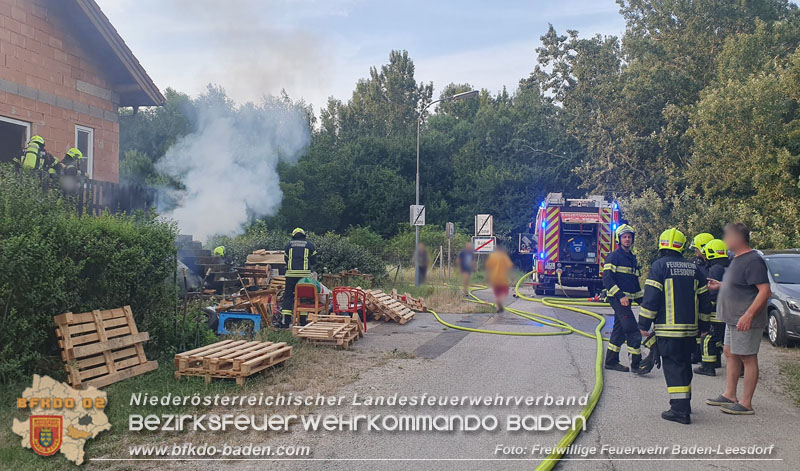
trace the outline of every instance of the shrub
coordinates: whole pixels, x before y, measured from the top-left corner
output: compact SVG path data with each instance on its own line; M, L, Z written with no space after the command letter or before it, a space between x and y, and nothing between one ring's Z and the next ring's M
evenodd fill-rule
M309 233L309 239L316 245L318 253L317 263L315 270L321 273L335 273L343 270L358 269L363 272L372 274L378 277L385 275L385 266L381 259L363 246L352 242L346 237L331 233L320 235ZM244 234L235 237L223 236L214 237L209 240L208 247L224 245L226 249L226 254L235 265L242 265L246 260L247 255L258 249L273 250L283 250L290 237L288 233L283 231L267 229L263 223L257 222L246 230Z
M17 174L11 166L3 165L0 169L0 267L0 314L3 320L0 335L0 379L4 382L49 368L60 370L60 358L54 332L53 316L69 311L80 312L131 305L139 330L150 332L151 338L147 350L159 350L173 341L175 336L174 313L177 300L173 276L175 268L175 226L158 220L151 214L140 213L132 217L105 215L101 217L79 216L72 205L56 191L44 193L30 174Z

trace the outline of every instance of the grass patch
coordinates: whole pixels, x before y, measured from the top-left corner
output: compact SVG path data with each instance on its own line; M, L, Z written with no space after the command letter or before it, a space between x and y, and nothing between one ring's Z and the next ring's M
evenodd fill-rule
M796 361L788 361L780 364L779 369L781 373L786 379L786 388L789 395L798 406L800 406L800 362Z

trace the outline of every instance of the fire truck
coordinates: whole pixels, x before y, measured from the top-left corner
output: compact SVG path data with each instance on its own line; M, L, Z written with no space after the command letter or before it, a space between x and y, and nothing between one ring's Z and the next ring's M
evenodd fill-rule
M539 206L534 226L534 237L537 243L537 249L534 256L535 286L536 295L555 295L555 284L559 284L563 287L587 287L590 296L594 296L602 290L602 269L606 256L615 249L614 234L621 220L621 212L618 202L594 195L584 199L565 199L562 193L550 193Z

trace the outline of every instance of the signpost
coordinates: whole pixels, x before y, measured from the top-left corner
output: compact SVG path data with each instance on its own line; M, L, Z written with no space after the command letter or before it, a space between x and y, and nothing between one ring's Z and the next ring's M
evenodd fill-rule
M447 277L450 278L451 276L451 241L454 237L455 231L454 227L454 223L448 221L446 224L445 234L448 242L448 255L447 260L448 264Z
M473 248L475 253L490 253L495 250L496 241L495 237L477 237L473 237Z
M413 226L425 226L425 209L424 205L410 205L410 224Z
M493 236L493 219L492 215L488 214L478 214L475 218L475 236L485 237L489 237Z

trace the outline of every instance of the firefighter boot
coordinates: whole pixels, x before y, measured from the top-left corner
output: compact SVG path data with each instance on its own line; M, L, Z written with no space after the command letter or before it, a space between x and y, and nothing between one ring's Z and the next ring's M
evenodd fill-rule
M662 412L661 417L666 420L689 425L691 422L690 415L677 412L671 409Z
M634 372L640 375L645 375L651 372L654 367L656 366L660 368L660 357L656 345L653 345L650 350L647 356L642 360L638 369L634 370Z
M631 358L630 367L631 371L635 372L639 370L642 361L642 357L641 354L632 354L630 358Z
M624 372L628 372L629 368L624 366L619 363L619 352L615 352L607 349L605 364L605 369Z
M695 374L710 376L716 376L716 374L714 366L714 362L702 362L701 366L698 367L693 370Z

